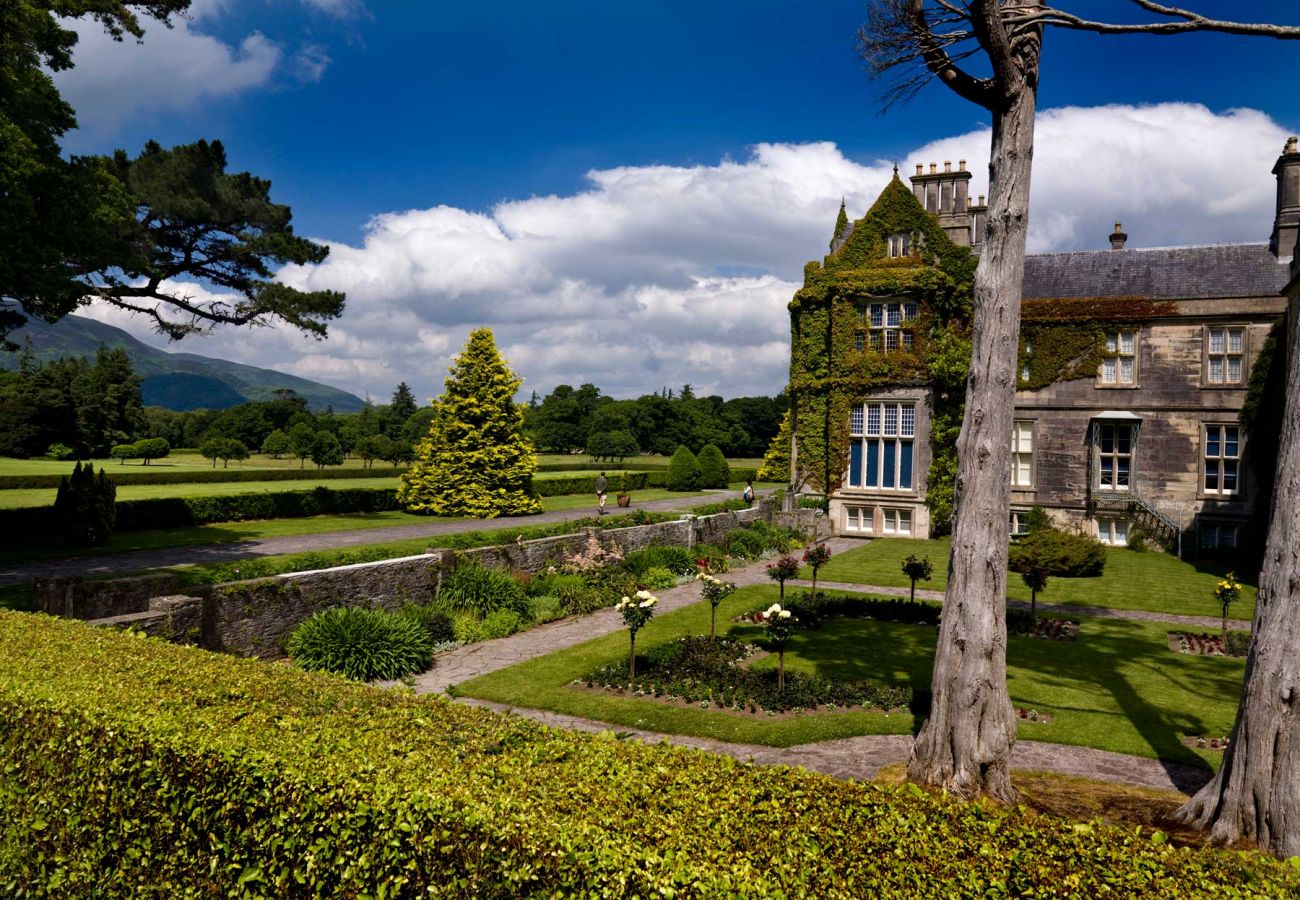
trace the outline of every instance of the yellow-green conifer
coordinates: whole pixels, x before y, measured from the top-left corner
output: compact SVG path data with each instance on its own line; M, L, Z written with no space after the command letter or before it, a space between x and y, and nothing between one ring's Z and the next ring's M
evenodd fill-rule
M433 402L434 415L427 435L416 445L414 462L403 476L398 498L409 512L434 515L489 517L541 513L542 505L532 491L531 480L536 468L535 450L523 433L524 411L513 399L523 380L510 370L498 351L490 328L482 328L472 331L464 350L454 359L442 396Z
M789 482L792 445L792 431L791 412L787 410L782 420L779 431L770 445L756 476L760 481Z

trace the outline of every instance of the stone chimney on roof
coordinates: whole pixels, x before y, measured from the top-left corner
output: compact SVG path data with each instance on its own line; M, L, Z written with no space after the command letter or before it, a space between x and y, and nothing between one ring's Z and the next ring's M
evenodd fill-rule
M929 163L929 172L925 173L923 164L916 164L917 173L910 178L914 195L926 210L937 217L940 225L954 243L965 246L972 245L972 216L970 211L969 184L973 176L967 169L965 160L960 160L958 169L954 172L951 160L945 160L942 173L936 162Z
M1117 221L1115 224L1114 230L1109 239L1112 251L1124 250L1128 235L1122 229L1121 223Z
M1300 235L1300 150L1297 138L1293 136L1287 141L1283 151L1272 171L1277 178L1276 213L1269 249L1279 259L1294 257L1297 240Z

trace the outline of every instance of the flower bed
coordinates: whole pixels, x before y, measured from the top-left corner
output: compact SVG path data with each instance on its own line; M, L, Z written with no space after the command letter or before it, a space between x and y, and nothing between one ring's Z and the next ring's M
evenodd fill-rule
M1050 618L1040 618L1030 621L1013 621L1012 617L1008 615L1008 630L1010 634L1029 637L1062 641L1072 641L1077 639L1079 631L1079 624L1069 620Z
M732 639L689 636L656 647L637 657L635 680L629 684L627 666L621 661L603 666L574 681L575 686L619 692L671 702L698 704L762 715L827 708L854 707L873 709L894 709L906 707L911 702L911 689L880 686L867 681L841 682L799 673L787 673L784 689L777 688L777 671L755 670L743 664L762 652L756 645Z
M1170 648L1176 652L1198 655L1225 656L1240 658L1246 655L1249 644L1249 632L1229 632L1226 644L1222 635L1205 633L1171 632L1169 636Z
M1230 743L1230 738L1226 737L1202 736L1182 736L1180 740L1184 746L1194 749L1202 749L1222 752L1226 750Z
M1015 711L1018 719L1039 724L1050 724L1054 719L1048 715L1040 713L1034 709L1022 707L1016 707Z

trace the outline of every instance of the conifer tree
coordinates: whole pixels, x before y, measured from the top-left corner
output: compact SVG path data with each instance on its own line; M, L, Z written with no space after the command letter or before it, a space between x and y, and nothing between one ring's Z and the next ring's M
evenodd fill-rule
M670 461L666 479L666 488L671 491L693 491L698 490L701 484L701 468L696 456L684 445L679 445L673 455Z
M104 544L111 535L115 524L115 486L102 470L96 477L92 464L77 462L71 475L60 480L54 507L65 542L72 546L95 546Z
M756 476L759 481L782 482L789 482L792 441L791 411L787 410L782 420L779 431L770 445Z
M415 447L415 461L403 475L398 498L409 512L434 515L490 517L541 513L543 507L532 491L531 479L536 467L534 448L523 432L524 410L513 399L523 380L509 369L498 351L490 328L472 330L464 350L454 359L442 396L433 402L434 413L428 433Z
M709 444L701 449L698 459L701 474L700 487L705 488L726 488L730 481L730 469L727 461L719 448L713 444Z

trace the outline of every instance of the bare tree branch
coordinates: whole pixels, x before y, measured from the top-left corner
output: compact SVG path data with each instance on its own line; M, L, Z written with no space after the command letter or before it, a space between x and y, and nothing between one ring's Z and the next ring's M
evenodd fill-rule
M1103 34L1147 34L1166 35L1199 32L1210 32L1250 36L1265 36L1280 39L1300 39L1300 26L1289 26L1264 23L1250 23L1213 19L1187 9L1156 3L1151 0L1130 0L1136 5L1148 11L1179 20L1125 24L1092 20L1048 6L1028 7L1021 12L1012 13L1008 18L1018 24L1033 22L1043 25Z

